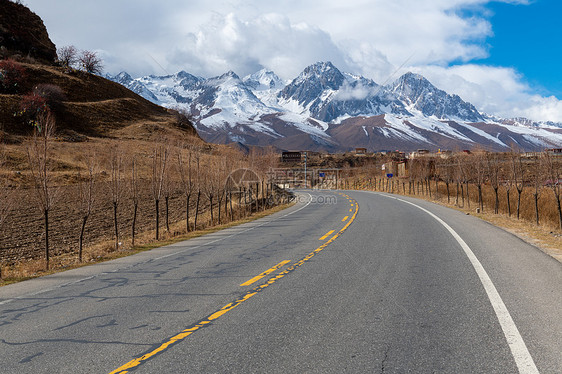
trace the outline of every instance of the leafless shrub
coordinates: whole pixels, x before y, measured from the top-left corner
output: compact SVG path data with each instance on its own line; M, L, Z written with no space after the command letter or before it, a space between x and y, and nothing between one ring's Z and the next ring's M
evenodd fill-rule
M33 94L37 95L45 99L47 105L52 109L56 109L60 105L62 101L66 100L66 96L63 91L59 86L52 84L37 84L33 89Z

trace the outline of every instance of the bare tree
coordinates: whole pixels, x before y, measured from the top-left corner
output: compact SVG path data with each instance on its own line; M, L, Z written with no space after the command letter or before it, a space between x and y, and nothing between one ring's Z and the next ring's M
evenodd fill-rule
M90 154L84 157L84 165L86 169L86 173L83 179L79 172L79 178L80 180L78 184L79 195L80 213L82 219L79 240L79 245L78 258L79 262L83 262L83 249L84 235L87 222L91 214L94 201L94 190L97 166L94 154Z
M459 206L459 190L461 193L462 205L464 208L464 196L463 185L465 173L464 172L462 156L460 155L456 155L453 160L454 166L453 175L454 173L454 180L456 184L456 188L455 205Z
M499 196L498 192L499 188L499 181L500 165L499 158L497 153L488 153L486 156L487 173L489 177L490 183L494 191L495 196L494 211L495 215L499 213Z
M43 214L45 235L45 253L46 269L49 269L50 252L49 251L49 213L51 210L57 194L57 189L53 186L52 177L50 156L51 148L51 140L54 133L55 125L55 119L49 110L38 115L37 124L31 137L27 143L27 153L32 182L33 182L36 200L38 206Z
M542 169L543 163L540 156L535 154L532 159L533 171L534 176L533 178L534 190L533 194L535 209L535 215L537 227L540 224L539 219L539 207L538 202L540 197L540 193L542 188Z
M455 179L455 165L453 159L445 159L440 162L441 166L441 172L443 181L444 180L446 187L447 198L447 202L450 203L450 185ZM457 199L456 203L458 203L458 186L457 189ZM438 190L436 186L436 195Z
M58 60L61 65L66 68L70 68L71 67L78 62L78 50L72 45L67 46L63 46L57 50L57 54Z
M137 160L135 154L131 158L131 170L130 189L133 206L133 215L131 227L131 244L134 248L135 244L136 229L135 231L139 202L139 180Z
M98 53L91 51L85 50L80 53L78 57L78 61L81 67L85 72L93 74L101 74L103 70L103 63L101 59L97 54Z
M170 232L169 219L169 203L170 197L173 193L175 185L174 181L172 178L173 171L172 170L174 164L169 162L167 166L164 170L162 189L163 194L165 203L165 226L168 233Z
M508 213L508 217L511 217L512 212L511 211L511 191L514 184L514 181L512 177L510 170L511 166L510 164L505 167L510 169L503 172L508 174L507 176L506 174L503 184L506 191L506 200ZM509 153L508 155L509 159L505 163L509 163L511 162L510 158L512 157Z
M228 172L227 167L227 159L225 156L221 156L216 162L217 167L215 179L214 183L215 187L218 206L218 224L221 225L221 205L223 200L226 196L225 181L227 177ZM226 206L224 212L226 215Z
M483 151L478 153L473 157L475 158L473 163L474 179L476 183L478 191L478 203L480 211L483 212L484 210L483 196L482 191L482 187L485 182L486 178L486 155Z
M203 192L209 201L211 226L214 225L214 210L213 208L214 204L214 200L216 193L216 181L217 169L216 171L217 166L215 162L213 162L204 169L203 176L204 183L203 184Z
M196 206L194 224L194 229L197 230L197 225L199 213L200 200L201 194L201 179L200 166L201 154L199 151L194 154L196 169L197 193Z
M120 203L123 192L123 160L122 149L119 147L113 147L110 152L109 169L110 167L110 192L112 201L115 242L115 250L119 250L119 240L118 217L118 207Z
M183 149L178 147L177 154L177 166L178 172L180 176L181 182L181 188L185 196L186 204L185 210L186 218L186 232L190 232L190 226L189 222L190 218L190 201L195 185L193 175L192 165L193 151L191 147L187 147L187 155L185 158L183 155Z
M462 171L463 175L463 179L466 191L466 198L467 206L470 210L470 188L469 190L471 180L471 176L473 175L472 171L473 169L472 164L468 158L472 156L465 155L461 164ZM463 200L463 204L464 206L464 202ZM461 187L462 189L462 184Z
M513 151L510 153L511 163L511 178L513 181L515 187L518 194L517 199L517 219L519 220L520 216L521 196L523 191L524 185L524 170L522 162L522 158L520 154Z
M561 231L562 229L562 218L561 199L562 185L561 187L562 167L562 161L555 159L547 150L543 154L544 171L547 179L547 184L551 189L554 195L557 205L557 210L559 221L559 225Z
M161 144L154 148L152 164L152 181L151 185L152 189L152 193L155 204L156 218L156 240L159 240L159 205L162 195L164 180L166 172L169 151L169 147Z

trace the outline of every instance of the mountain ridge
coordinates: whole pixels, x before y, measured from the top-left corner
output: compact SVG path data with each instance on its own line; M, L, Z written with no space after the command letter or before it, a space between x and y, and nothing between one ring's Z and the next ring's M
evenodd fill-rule
M439 149L463 149L482 148L498 151L508 150L512 146L525 150L538 150L554 147L562 147L562 124L536 122L520 118L507 119L495 117L479 112L476 107L458 96L439 89L423 76L408 72L393 82L384 86L362 76L341 71L329 61L307 66L294 80L283 81L274 72L264 69L242 78L231 71L216 77L206 78L196 77L184 71L165 76L149 76L124 80L124 72L109 78L122 84L147 99L164 106L189 112L193 118L197 129L205 140L223 143L235 141L250 145L270 145L285 149L304 148L312 150L345 151L358 147L365 147L372 151L387 149L413 150L420 148ZM295 140L294 147L289 139Z

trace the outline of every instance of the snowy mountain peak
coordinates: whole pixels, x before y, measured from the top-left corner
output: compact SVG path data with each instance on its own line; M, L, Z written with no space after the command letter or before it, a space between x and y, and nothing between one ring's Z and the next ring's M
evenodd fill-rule
M403 101L407 104L406 107L409 111L419 111L424 115L430 117L434 116L439 119L449 119L473 122L484 121L483 117L473 105L464 101L457 95L451 95L437 88L423 76L409 72L400 77L397 81L390 85L388 88L398 99Z
M280 92L279 97L286 102L295 102L300 108L300 114L304 114L308 111L314 118L314 113L318 114L321 109L322 104L328 100L344 83L346 79L342 73L330 62L321 62L309 66L296 78Z
M263 69L255 73L247 76L243 78L243 82L253 89L261 91L263 90L267 90L282 89L285 85L283 81L273 72L267 69Z
M329 61L327 62L321 62L308 66L304 70L290 85L301 85L305 83L317 85L323 89L338 89L343 83L345 79L344 75Z
M227 79L231 79L240 80L240 78L237 74L232 71L228 71L228 72L220 76L219 79L223 79L223 80Z
M126 72L123 71L113 77L109 75L107 75L108 79L112 80L123 85L126 85L133 81L133 78Z
M193 75L183 70L178 72L174 75L180 79L190 78L196 78Z
M404 74L399 78L399 81L408 82L421 81L425 84L431 84L425 77L419 74L411 72L408 72Z
M371 79L338 70L331 62L320 62L307 67L293 80L287 84L271 71L263 69L242 79L232 71L216 77L206 79L194 76L184 71L171 75L133 78L125 72L109 78L124 85L152 102L172 108L182 108L192 113L197 131L205 140L219 143L240 142L251 145L272 145L286 149L301 149L348 150L354 147L365 147L371 150L389 149L448 148L469 149L476 145L495 150L506 150L513 143L524 149L539 149L562 146L562 128L560 124L539 123L520 118L504 119L481 114L469 103L436 87L423 76L408 72L388 86L380 86Z
M333 71L339 71L333 64L330 60L325 62L318 62L314 64L311 65L305 69L305 73L307 71L314 71L319 73L320 74L325 74L326 72Z

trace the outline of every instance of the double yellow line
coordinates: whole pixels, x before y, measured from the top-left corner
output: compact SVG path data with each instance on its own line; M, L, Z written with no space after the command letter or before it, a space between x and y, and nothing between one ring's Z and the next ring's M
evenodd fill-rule
M219 318L253 296L262 291L298 268L324 249L344 232L351 224L355 219L359 209L358 204L355 204L355 210L351 218L347 222L343 228L339 230L336 234L302 259L296 262L283 271L271 278L265 283L255 287L247 292L240 298L226 305L198 322L183 330L178 334L172 337L153 350L141 356L130 361L109 373L112 374L124 374L129 372L128 370L133 369L150 359L163 352L170 347L183 340L201 328L211 325L213 321ZM269 274L290 261L286 260L281 262L272 268L267 270L259 275L242 284L251 284Z
M285 260L271 268L263 272L257 276L252 278L244 283L240 284L240 286L248 286L263 278L272 272L290 262L290 260Z

